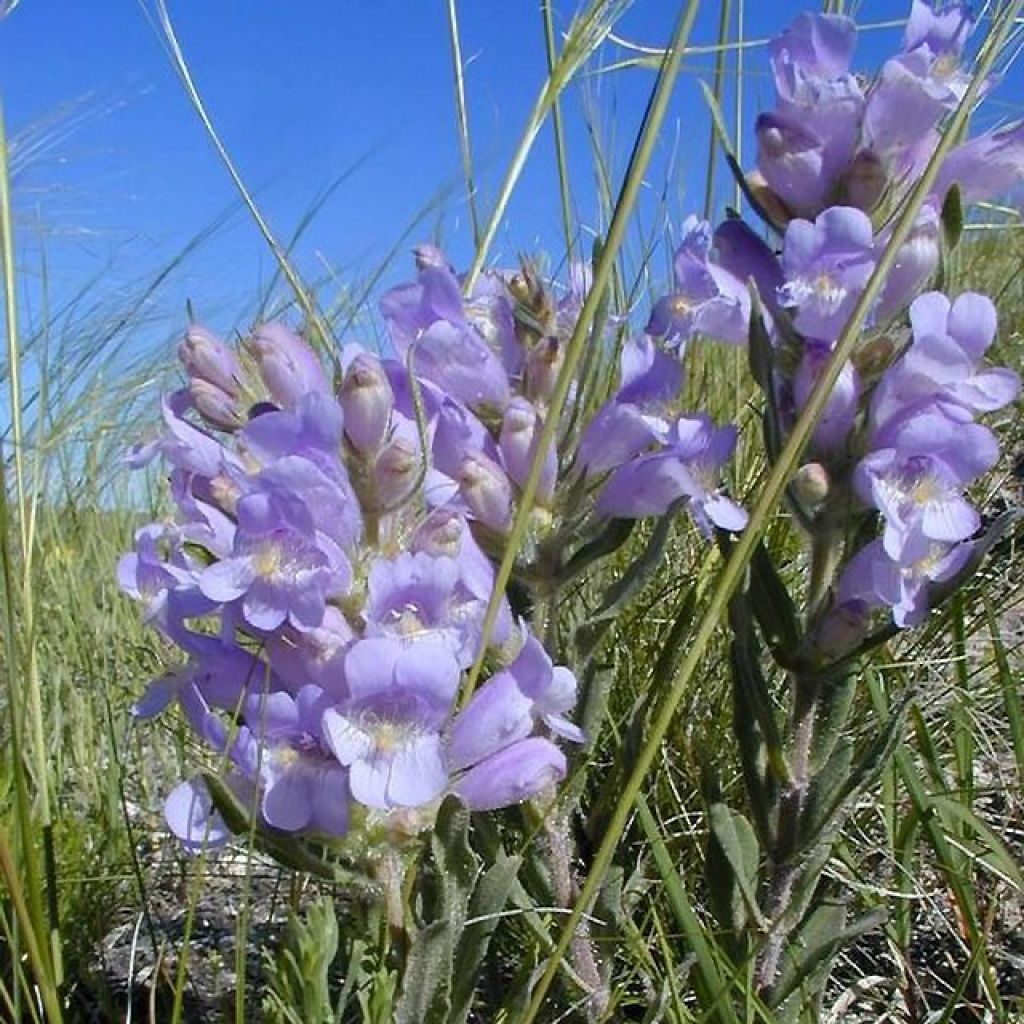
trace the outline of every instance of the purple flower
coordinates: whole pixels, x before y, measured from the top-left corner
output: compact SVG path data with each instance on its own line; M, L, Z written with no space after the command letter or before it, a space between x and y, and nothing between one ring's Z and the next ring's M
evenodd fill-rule
M975 26L975 20L968 4L960 2L936 4L927 0L912 0L911 10L904 33L904 50L910 52L924 45L935 55L951 54L955 56L962 54L965 45Z
M301 502L279 491L253 491L240 500L238 506L239 523L232 555L206 568L200 577L200 589L210 599L224 604L239 601L241 614L246 624L260 631L274 630L286 621L300 627L316 627L322 623L326 599L344 594L351 581L351 569L341 549L325 535L316 531L310 513Z
M178 348L178 356L190 378L204 381L230 396L236 397L240 394L241 369L235 352L203 325L191 324Z
M883 324L902 313L938 270L940 255L940 221L938 212L932 205L926 204L921 209L909 235L898 251L896 260L885 281L884 286L873 313L876 323ZM879 260L889 243L890 233L885 231L877 240L875 254Z
M841 454L845 451L848 439L859 410L860 386L858 374L851 363L847 362L843 367L828 399L824 410L815 428L812 440L813 449L828 455ZM793 381L793 396L797 412L802 411L831 356L831 347L818 342L808 341L799 367Z
M540 737L530 737L503 749L477 764L458 779L453 790L472 811L492 810L522 802L564 778L566 771L565 755L551 742Z
M405 552L393 559L376 558L370 567L365 615L367 636L395 636L413 644L419 639L441 640L450 647L461 667L468 667L476 655L479 645L479 630L486 604L475 599L460 587L459 565L454 558Z
M963 202L968 204L997 199L1019 192L1024 175L1024 121L981 135L958 146L951 151L940 168L932 193L935 203L941 203L949 189L956 183L960 188Z
M741 219L732 217L719 224L714 233L713 240L717 264L741 283L753 278L762 301L770 311L777 309L777 291L785 283L779 259L770 247Z
M502 534L507 533L511 527L513 515L513 500L510 482L500 465L480 451L469 451L460 464L457 475L460 494L472 516L490 530Z
M597 509L601 515L630 518L664 514L673 503L683 497L688 498L688 507L697 525L706 536L712 533L712 524L726 530L740 530L747 524L746 512L719 490L718 479L722 467L734 450L738 431L732 426L716 428L708 416L680 417L672 428L667 446L661 451L632 459L614 471L598 496Z
M956 575L967 561L971 551L971 544L932 544L920 557L904 562L890 558L880 541L875 540L859 551L847 565L838 585L837 600L842 607L861 602L871 607L892 606L894 622L902 628L920 625L929 610L928 589L930 584L947 580Z
M947 417L969 421L972 413L996 410L1014 400L1019 392L1020 382L1016 373L1005 368L977 369L978 364L994 339L996 328L996 310L990 299L977 293L964 293L952 303L941 293L929 292L916 299L909 308L914 340L903 357L887 371L877 387L871 403L870 420L877 447L888 444L887 435L903 421L929 407L940 406Z
M853 20L845 16L805 13L801 14L777 37L771 42L769 46L777 91L781 99L792 102L802 101L808 81L822 80L826 81L840 78L848 72L851 57L856 44L857 28Z
M620 361L620 388L614 397L600 408L585 429L577 451L577 464L587 475L596 475L617 467L637 454L668 443L670 429L669 408L676 399L682 386L683 373L680 361L662 352L648 335L642 335L625 341Z
M293 408L306 396L312 393L328 393L330 389L324 370L315 352L300 336L279 322L260 325L245 343L245 348L255 361L266 388L275 402L286 408Z
M873 239L871 221L863 212L851 207L833 207L824 211L815 221L793 220L786 229L782 260L787 283L779 290L780 303L794 309L794 325L803 335L831 342L838 337L874 267Z
M520 487L524 486L538 446L543 426L543 420L532 403L521 397L516 397L506 407L499 437L499 446L504 467L511 480ZM550 443L546 451L536 498L542 504L547 504L553 495L558 473L558 462L554 444Z
M466 309L458 280L449 268L432 262L421 268L417 283L404 285L389 292L381 300L380 307L395 346L403 356L412 346L415 371L470 407L502 409L510 396L507 371L496 351L502 346L504 321L486 298L477 309ZM489 318L488 312L494 312L498 320Z
M695 334L702 334L714 339L740 345L747 342L749 315L749 297L745 284L710 260L711 232L709 223L690 216L684 224L682 241L675 255L675 293L662 298L654 305L645 333L663 338L671 345L678 347Z
M367 353L359 353L347 368L340 394L340 402L344 413L345 433L357 450L365 455L373 454L379 449L386 436L395 400L394 392L379 360Z
M172 833L180 840L187 852L197 854L205 848L212 849L224 844L230 839L231 833L220 814L214 809L212 799L201 777L181 782L168 796L164 805L164 816Z
M251 697L244 713L253 749L249 756L257 763L260 795L259 808L264 822L272 828L287 832L310 831L339 837L347 832L349 796L347 774L325 745L321 721L330 700L318 686L305 686L294 696L281 692Z

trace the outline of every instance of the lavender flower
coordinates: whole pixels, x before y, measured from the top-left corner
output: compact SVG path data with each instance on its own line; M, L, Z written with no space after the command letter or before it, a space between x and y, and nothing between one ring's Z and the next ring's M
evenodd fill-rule
M676 292L659 300L652 311L646 330L647 334L664 338L669 345L678 347L696 333L733 344L746 344L749 315L749 296L744 283L710 260L711 232L709 223L690 216L684 224L682 241L674 259Z
M794 309L794 327L806 336L825 341L834 341L845 324L874 267L873 237L870 219L862 211L849 207L833 207L824 211L813 223L803 220L792 220L786 231L782 259L786 283L779 291L781 304Z

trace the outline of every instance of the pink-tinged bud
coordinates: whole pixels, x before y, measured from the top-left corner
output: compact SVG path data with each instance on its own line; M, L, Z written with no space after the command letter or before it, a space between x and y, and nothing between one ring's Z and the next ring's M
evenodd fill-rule
M499 445L508 475L520 487L524 486L539 442L543 424L533 405L523 398L514 398L506 408L500 434ZM546 454L537 492L537 499L545 504L551 497L556 483L558 466L554 446L550 445Z
M379 360L367 353L359 353L346 371L339 398L344 414L344 428L347 436L356 449L365 455L371 455L379 449L386 436L394 403L394 393Z
M860 150L852 160L844 175L845 198L848 205L855 207L870 214L882 197L889 182L888 174L881 159L872 150Z
M830 478L826 468L819 463L814 462L802 465L794 476L791 485L794 496L803 504L811 508L816 507L823 503L828 496L830 489Z
M203 419L213 426L229 431L240 429L246 423L246 418L239 404L237 398L205 380L197 377L192 379L188 385L193 404Z
M327 393L329 389L326 375L316 353L299 335L280 323L272 322L260 326L246 342L245 347L255 360L264 383L273 399L283 407L293 407L307 394L316 392Z
M415 247L413 251L416 268L419 272L429 268L449 270L449 263L442 250L438 247L430 243L421 243Z
M558 376L564 361L564 347L555 337L545 337L536 342L528 353L526 368L526 394L533 401L547 401L552 397Z
M201 325L192 324L178 348L178 355L190 379L204 381L231 396L238 396L241 371L235 352L209 330Z
M461 494L473 516L485 526L498 533L506 533L512 525L512 490L508 479L501 467L481 452L466 455L460 465L457 478Z
M415 532L412 544L412 551L425 553L433 557L457 557L461 549L464 522L459 512L446 506L434 510Z
M378 509L389 509L397 506L410 496L416 484L421 465L420 455L416 447L408 440L398 437L383 448L377 457L374 468L376 491L376 501Z

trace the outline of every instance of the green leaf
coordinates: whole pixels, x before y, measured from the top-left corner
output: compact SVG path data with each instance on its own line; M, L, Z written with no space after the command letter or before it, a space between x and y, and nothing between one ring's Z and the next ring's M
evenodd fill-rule
M823 680L820 688L815 715L815 724L811 747L809 766L812 774L817 772L828 760L845 727L857 688L857 678L851 671Z
M847 913L845 905L833 902L822 904L813 910L797 933L793 942L783 951L780 976L772 992L772 1004L782 1010L782 1017L794 1019L810 1010L813 1014L812 1019L819 1019L820 999L831 970L831 966L837 953L856 938L881 926L887 917L884 908L877 908L850 924L846 925ZM792 997L796 1005L789 1007L783 1006Z
M469 915L457 947L451 1001L452 1007L448 1018L449 1024L463 1024L469 1014L480 973L479 969L499 921L498 915L503 911L515 886L522 858L503 855L480 877L473 893L469 908Z
M706 868L709 891L716 915L723 926L739 938L748 926L751 919L761 928L765 925L755 894L761 850L754 830L746 818L723 803L715 803L710 807L709 818L710 828Z
M643 587L661 567L664 551L672 531L676 512L686 503L684 498L673 504L663 517L658 520L645 547L632 561L623 575L608 587L601 605L589 619L578 627L573 638L574 647L585 659L592 657L602 636L616 618L619 612Z
M940 217L944 240L948 251L952 251L958 244L962 235L964 226L964 214L961 189L955 182L948 190L944 198Z
M420 928L407 954L400 998L395 1009L395 1024L443 1024L450 1010L449 995L452 978L452 953L455 935L453 924L450 920L439 920Z
M446 1024L452 1011L455 976L456 945L463 934L471 892L475 887L480 861L469 845L470 812L456 797L448 796L441 805L430 841L428 863L423 865L423 874L435 887L433 918L417 932L409 951L396 1013L396 1024ZM471 988L468 997L471 1002Z
M758 541L750 561L749 586L749 599L750 607L759 625L763 639L779 663L784 667L789 664L802 643L802 632L798 624L796 608L788 589L779 575L763 541Z

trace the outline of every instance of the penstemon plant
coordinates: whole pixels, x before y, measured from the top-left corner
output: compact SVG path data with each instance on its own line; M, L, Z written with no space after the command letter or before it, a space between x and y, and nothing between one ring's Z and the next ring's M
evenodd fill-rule
M585 783L568 778L609 726L593 654L630 598L659 567L678 510L730 559L748 541L748 561L727 598L736 749L746 796L742 810L710 797L706 893L733 976L750 978L760 1013L815 1020L836 953L879 918L853 920L824 873L844 820L886 767L899 741L908 694L872 740L858 744L849 719L864 658L962 588L1009 520L985 531L965 491L998 461L997 439L978 419L1016 399L1018 376L983 362L997 331L994 303L979 293L948 298L940 287L968 205L1000 196L1019 183L1024 162L1024 129L1004 128L951 147L948 134L987 83L965 69L962 54L975 25L965 6L913 3L902 48L870 82L850 71L857 27L844 15L803 14L770 47L777 107L756 119L757 169L745 176L731 160L767 238L733 213L718 226L690 217L674 258L675 281L638 334L593 291L592 268L577 263L561 288L533 263L460 275L433 244L415 249L416 278L380 298L389 347L382 355L350 343L318 355L323 329L261 323L234 346L194 323L178 349L186 385L163 400L164 434L131 453L138 466L160 457L169 468L175 520L147 525L117 569L121 584L185 661L153 682L135 708L140 719L177 707L205 751L165 802L167 824L188 850L200 854L239 835L287 866L343 884L353 893L344 997L369 1021L467 1021L492 933L510 902L551 945L536 908L552 902L572 915L541 976L529 964L504 1008L535 1020L558 968L591 1019L614 1019L613 980L583 922L673 707L671 694L649 694L636 723L660 701L663 711L596 855L573 840ZM802 553L789 568L777 566L723 482L739 429L681 405L687 352L710 341L744 347L763 402L761 448L770 471L786 472L787 522ZM628 549L635 556L564 647L558 618L570 585L601 581L601 562ZM697 987L706 1012L731 1021L733 994L711 991ZM644 548L628 548L640 519L655 520ZM314 961L317 946L296 923L294 941Z

